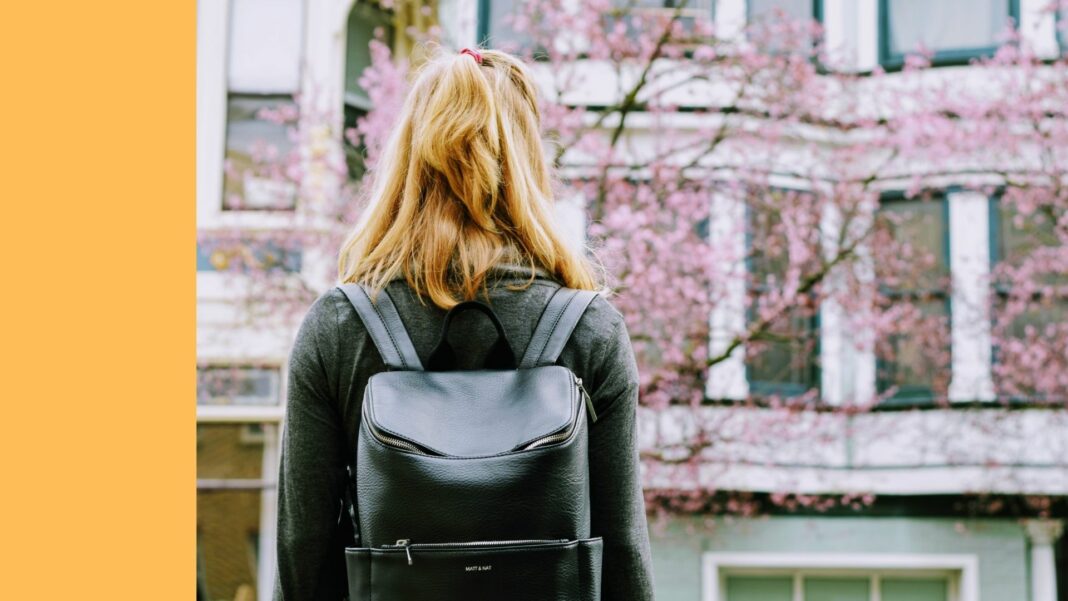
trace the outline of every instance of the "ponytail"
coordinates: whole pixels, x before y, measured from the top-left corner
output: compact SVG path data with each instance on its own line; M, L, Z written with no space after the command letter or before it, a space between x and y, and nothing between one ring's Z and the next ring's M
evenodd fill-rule
M432 183L446 185L445 193L463 204L471 218L482 228L493 232L496 228L492 218L501 184L500 156L501 144L497 121L497 108L492 87L481 71L482 67L474 60L463 55L454 55L444 65L439 81L428 95L423 119L414 124L411 154L441 176Z
M449 52L439 49L423 67L410 90L396 126L372 174L373 182L365 210L340 251L339 275L342 282L361 282L378 289L400 274L419 295L446 309L461 301L473 299L485 285L487 272L498 262L517 262L546 270L564 286L591 290L599 287L590 260L566 245L554 222L551 179L542 148L536 86L527 66L511 55L493 50Z

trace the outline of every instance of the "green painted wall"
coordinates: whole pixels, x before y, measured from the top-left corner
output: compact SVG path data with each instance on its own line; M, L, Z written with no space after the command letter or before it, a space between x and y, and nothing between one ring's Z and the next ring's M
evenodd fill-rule
M701 601L701 556L704 551L735 552L856 552L973 554L979 557L980 601L1026 601L1028 597L1028 548L1025 532L1017 521L1010 519L961 520L941 518L836 517L768 517L756 519L691 518L672 518L663 523L651 522L657 601Z

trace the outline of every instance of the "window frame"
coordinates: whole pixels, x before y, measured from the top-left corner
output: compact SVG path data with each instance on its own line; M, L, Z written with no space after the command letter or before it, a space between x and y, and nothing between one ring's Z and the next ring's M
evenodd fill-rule
M946 342L946 348L950 359L946 369L952 369L953 354L952 343L953 314L952 309L952 290L886 290L877 279L876 283L880 294L892 299L896 302L909 298L914 300L925 294L932 294L941 298L945 309L946 318L949 325L949 336ZM916 404L933 404L938 398L932 388L924 386L899 387L894 395L882 401L881 406L888 407ZM951 240L949 196L953 189L947 188L938 192L938 200L922 200L919 202L936 202L940 204L943 237L941 250L942 258L950 278L952 277L951 252ZM888 362L875 353L875 389L878 394L890 387L883 375ZM908 197L904 191L896 190L882 193L879 202L879 208L888 203L913 201L915 197ZM878 218L878 208L875 216Z
M891 0L878 0L878 29L877 33L878 43L878 63L884 70L891 71L901 70L905 64L906 58L912 52L896 53L891 51L890 42L890 33L889 4ZM931 61L931 65L937 67L967 65L973 59L993 56L999 46L995 44L981 47L948 49L934 52ZM1004 17L1013 19L1017 27L1020 22L1020 0L1008 0L1008 13Z
M838 553L822 553L731 552L705 551L701 559L702 601L730 601L726 596L726 578L730 575L745 574L837 576L898 576L917 575L946 577L949 582L949 601L979 601L979 564L977 555L960 554Z
M813 386L807 387L788 382L778 382L753 379L753 365L748 359L743 358L745 376L750 396L764 397L768 396L795 397L800 396L813 389L821 400L823 395L821 362L822 344L820 310L816 307L812 316L807 320L815 341L812 351L813 360L810 369ZM744 248L745 252L744 265L747 280L745 293L749 295L755 290L762 290L764 286L751 284L748 279L754 272L751 253L752 245L752 224L753 214L751 202L743 202L745 223L744 234ZM745 324L747 329L754 316L752 304L747 303L745 311ZM781 187L778 191L789 193L812 193L803 189Z

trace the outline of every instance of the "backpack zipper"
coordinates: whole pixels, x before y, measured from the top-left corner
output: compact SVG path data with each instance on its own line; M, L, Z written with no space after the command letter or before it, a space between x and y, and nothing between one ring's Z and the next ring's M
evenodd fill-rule
M585 403L589 415L592 421L596 422L598 418L593 405L591 397L583 386L583 382L581 378L575 375L575 382L579 389Z
M432 456L432 454L427 452L414 444L409 442L389 435L382 432L369 417L365 407L362 419L367 423L369 431L376 440L388 446L408 451L417 454L427 456Z
M554 433L535 440L528 444L517 450L530 450L538 447L563 441L569 438L577 425L577 419L565 430ZM589 398L582 386L582 380L577 376L573 375L573 379L582 396L587 399ZM587 407L592 411L591 405L587 400Z
M372 426L370 429L371 433L381 442L388 445L422 455L428 455L428 454L414 445L406 441L381 433L376 427Z
M381 549L405 549L408 565L413 565L411 550L425 548L453 548L460 547L471 548L501 546L524 544L555 544L568 542L569 539L563 538L559 539L530 539L508 540L480 541L429 543L420 543L412 544L410 539L399 539L393 544L382 545Z

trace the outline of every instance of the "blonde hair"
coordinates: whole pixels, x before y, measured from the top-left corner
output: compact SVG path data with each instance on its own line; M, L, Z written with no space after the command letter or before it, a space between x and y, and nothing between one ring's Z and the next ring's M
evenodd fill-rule
M581 251L569 249L554 226L552 181L542 146L536 85L525 63L504 52L480 49L481 65L472 55L437 49L423 66L413 84L394 129L375 168L365 211L341 248L338 273L342 282L362 282L378 290L401 273L414 291L446 309L485 290L488 271L500 261L530 265L532 283L536 266L567 287L585 289L599 288L594 266Z

